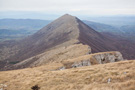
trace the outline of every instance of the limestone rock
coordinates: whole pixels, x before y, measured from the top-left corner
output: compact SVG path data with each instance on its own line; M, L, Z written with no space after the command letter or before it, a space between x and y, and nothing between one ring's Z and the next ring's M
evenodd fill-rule
M72 68L80 67L85 66L90 66L91 65L90 60L85 60L78 62L74 62L72 66Z
M112 51L110 52L103 52L91 54L78 57L78 58L71 59L63 61L62 63L65 68L65 69L72 68L80 67L84 66L88 66L98 64L103 64L107 63L120 61L124 60L121 53L117 51Z
M90 59L92 64L102 64L106 63L115 62L123 60L122 54L120 52L116 51L111 51L113 52L104 52L92 54L91 55Z

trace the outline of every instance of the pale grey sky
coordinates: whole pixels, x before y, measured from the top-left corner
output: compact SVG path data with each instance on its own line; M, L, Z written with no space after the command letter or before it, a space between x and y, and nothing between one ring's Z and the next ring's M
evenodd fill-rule
M131 15L135 15L135 0L0 0L0 11L31 11L43 13L56 14L62 14L67 13L72 14L89 15L126 15L124 14Z

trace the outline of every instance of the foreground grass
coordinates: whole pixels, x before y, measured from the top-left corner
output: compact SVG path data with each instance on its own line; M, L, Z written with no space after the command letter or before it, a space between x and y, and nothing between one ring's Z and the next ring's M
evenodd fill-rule
M0 72L0 84L6 84L7 86L7 90L31 90L31 87L37 84L40 88L40 90L135 90L135 61L133 60L129 60L131 61L124 61L113 63L98 65L96 65L84 67L69 69L64 70L60 71L47 71L45 66L32 68L22 69L23 70L6 71Z

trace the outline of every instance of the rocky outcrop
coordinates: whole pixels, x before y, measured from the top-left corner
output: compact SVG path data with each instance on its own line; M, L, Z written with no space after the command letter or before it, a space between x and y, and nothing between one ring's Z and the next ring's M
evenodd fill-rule
M102 64L106 63L115 62L123 60L122 54L120 52L116 51L111 51L113 52L104 52L92 54L90 56L91 64Z
M85 66L90 66L91 64L90 59L86 60L82 60L78 61L69 61L71 60L67 61L64 61L63 63L64 67L63 65L64 69L66 69L73 68Z
M96 53L88 55L81 56L77 58L68 60L62 62L63 64L64 69L73 68L85 66L88 66L97 64L101 64L113 62L122 61L123 59L122 54L120 52L116 51L111 51L113 52L106 52Z
M72 66L73 68L85 66L90 66L91 65L90 60L84 60L80 62L75 62Z

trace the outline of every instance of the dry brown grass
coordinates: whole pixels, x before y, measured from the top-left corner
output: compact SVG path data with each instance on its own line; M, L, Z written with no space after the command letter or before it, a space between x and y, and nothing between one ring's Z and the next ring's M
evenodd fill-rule
M91 50L90 50L88 45L78 44L73 44L75 45L66 46L53 49L43 53L27 59L22 61L23 62L18 63L15 65L13 66L17 67L26 66L28 62L29 63L30 63L27 67L39 66L50 63L55 62L59 62L64 60L71 59L81 56L85 55L89 52L91 52ZM37 60L33 60L33 58L35 58L36 56Z
M44 66L32 68L22 69L23 70L6 71L0 72L0 83L8 85L7 90L31 90L31 87L37 84L41 89L39 90L135 90L135 61L133 60L129 60L131 61L124 61L113 63L104 64L89 66L77 68L62 70L61 72L60 70L54 71L47 71L47 67L50 65L46 66ZM52 65L53 69L56 66L60 66L60 64L56 65L57 64ZM111 81L110 83L107 82L110 77Z

